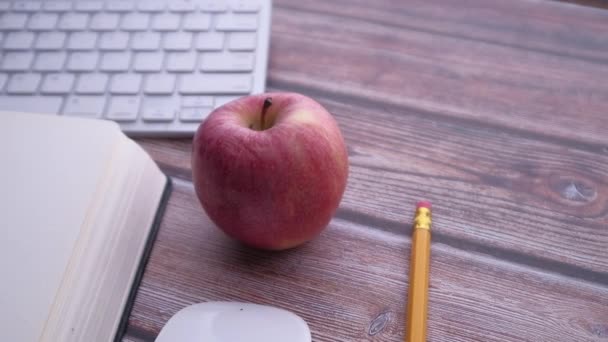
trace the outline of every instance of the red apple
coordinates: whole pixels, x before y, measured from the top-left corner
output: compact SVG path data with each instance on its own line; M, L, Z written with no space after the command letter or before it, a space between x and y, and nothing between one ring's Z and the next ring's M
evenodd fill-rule
M269 93L239 98L214 110L200 126L193 139L192 162L193 179L197 196L207 214L216 225L228 235L248 245L262 249L279 250L295 247L317 236L328 224L339 204L345 189L348 173L348 159L346 147L340 130L335 120L319 103L305 96L293 93Z

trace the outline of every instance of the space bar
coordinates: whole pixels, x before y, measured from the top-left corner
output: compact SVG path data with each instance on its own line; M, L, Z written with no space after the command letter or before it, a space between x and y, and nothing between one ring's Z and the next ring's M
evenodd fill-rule
M252 83L252 76L248 74L205 74L203 75L186 75L182 76L180 84L180 93L185 94L246 94L251 91Z
M31 113L58 114L61 108L62 102L62 97L51 97L29 96L14 96L10 97L6 96L0 96L0 111L24 112Z

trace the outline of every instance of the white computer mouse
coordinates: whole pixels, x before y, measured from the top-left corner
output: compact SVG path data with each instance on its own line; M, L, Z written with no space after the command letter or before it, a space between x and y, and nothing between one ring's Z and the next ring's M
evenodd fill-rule
M311 336L309 328L306 322L295 314L285 310L269 306L234 302L208 302L189 306L176 313L166 324L162 329L155 342L311 342Z

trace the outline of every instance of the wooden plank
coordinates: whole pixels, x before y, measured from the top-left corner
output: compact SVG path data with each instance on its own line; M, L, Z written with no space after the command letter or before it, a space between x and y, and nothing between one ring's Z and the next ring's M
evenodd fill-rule
M304 11L322 16L327 14L342 18L350 18L392 28L397 33L401 30L426 32L438 36L448 36L463 40L475 40L522 50L536 51L544 54L564 56L601 63L608 62L607 50L608 37L597 33L608 30L608 13L602 9L580 6L565 2L520 0L508 1L460 0L436 0L432 1L416 0L381 0L377 1L353 0L336 0L330 1L314 0L303 2L298 2L287 0L276 0L275 7L288 9L295 14L300 14ZM592 0L582 0L578 2L593 6L602 6Z
M410 109L387 105L366 107L367 102L346 104L336 102L319 93L316 97L338 120L349 148L350 173L347 189L338 214L359 219L389 229L402 220L404 206L421 198L429 198L436 204L438 213L436 231L448 238L455 238L491 247L489 253L505 249L516 253L512 258L543 264L553 270L608 285L608 255L604 252L608 242L608 169L608 155L576 145L545 142L537 137L458 121L441 120ZM167 173L185 179L191 179L190 160L190 140L177 140L167 144L142 139L142 144L164 168ZM537 259L525 259L526 255Z
M419 108L445 116L464 118L478 122L534 132L565 139L589 142L599 147L608 147L608 140L605 131L608 126L608 118L605 114L608 101L608 69L605 62L569 55L570 51L595 51L595 56L608 56L608 12L557 3L517 1L501 2L474 2L475 6L459 6L450 2L415 2L411 4L392 1L380 10L376 2L359 2L342 6L322 1L290 3L279 1L274 11L269 83L272 87L286 89L306 87L339 95L355 96L384 103ZM550 24L556 15L563 19L562 7L576 7L559 31L527 34L519 21L524 20L532 25L543 10L549 14L537 25ZM468 31L485 33L483 38L449 34L469 22ZM572 47L561 53L534 50L545 38L554 49ZM495 3L496 9L491 17L492 24L479 22ZM506 37L525 45L518 47L499 40ZM503 8L512 4L514 8L503 17ZM578 45L586 42L588 46L583 49ZM477 21L468 17L469 10ZM428 27L439 27L441 31L432 30ZM523 19L513 20L518 14Z
M557 1L561 1L567 3L575 4L585 6L600 8L604 9L608 9L608 2L604 0L554 0Z
M608 244L607 220L608 204L608 156L579 150L572 146L560 146L496 129L464 125L421 116L414 112L393 112L399 108L386 108L381 111L354 104L348 105L323 101L340 122L351 150L350 161L353 167L349 181L348 193L343 202L343 208L392 221L399 221L402 216L404 203L413 203L419 198L428 197L437 204L441 215L436 227L438 232L499 248L506 248L535 256L568 263L603 273L608 272L608 257L603 250ZM363 111L368 115L356 116L357 111Z
M213 226L199 206L190 183L176 180L173 194L136 299L129 327L131 341L152 341L166 321L181 308L193 303L220 300L235 300L280 306L301 315L310 325L314 341L402 341L407 290L409 239L406 235L372 229L346 220L336 219L320 237L296 249L280 253L268 253L245 248L227 238ZM608 330L608 289L491 258L487 256L460 250L435 242L432 251L429 331L429 341L600 341ZM411 215L404 214L403 230L407 232Z

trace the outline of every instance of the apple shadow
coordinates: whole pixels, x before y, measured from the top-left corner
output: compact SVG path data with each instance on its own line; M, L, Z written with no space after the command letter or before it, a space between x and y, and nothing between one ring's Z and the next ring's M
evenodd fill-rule
M221 254L222 263L228 267L229 271L239 273L248 277L259 278L268 278L281 277L296 278L300 276L302 272L300 267L307 255L311 254L313 249L314 239L301 245L289 249L278 251L265 250L252 247L244 244L226 236L222 242L225 251Z
M300 251L306 249L307 243L285 250L266 250L252 247L232 239L228 238L230 246L227 250L226 257L227 258L241 266L267 266L279 261L287 259L297 254L300 254Z

